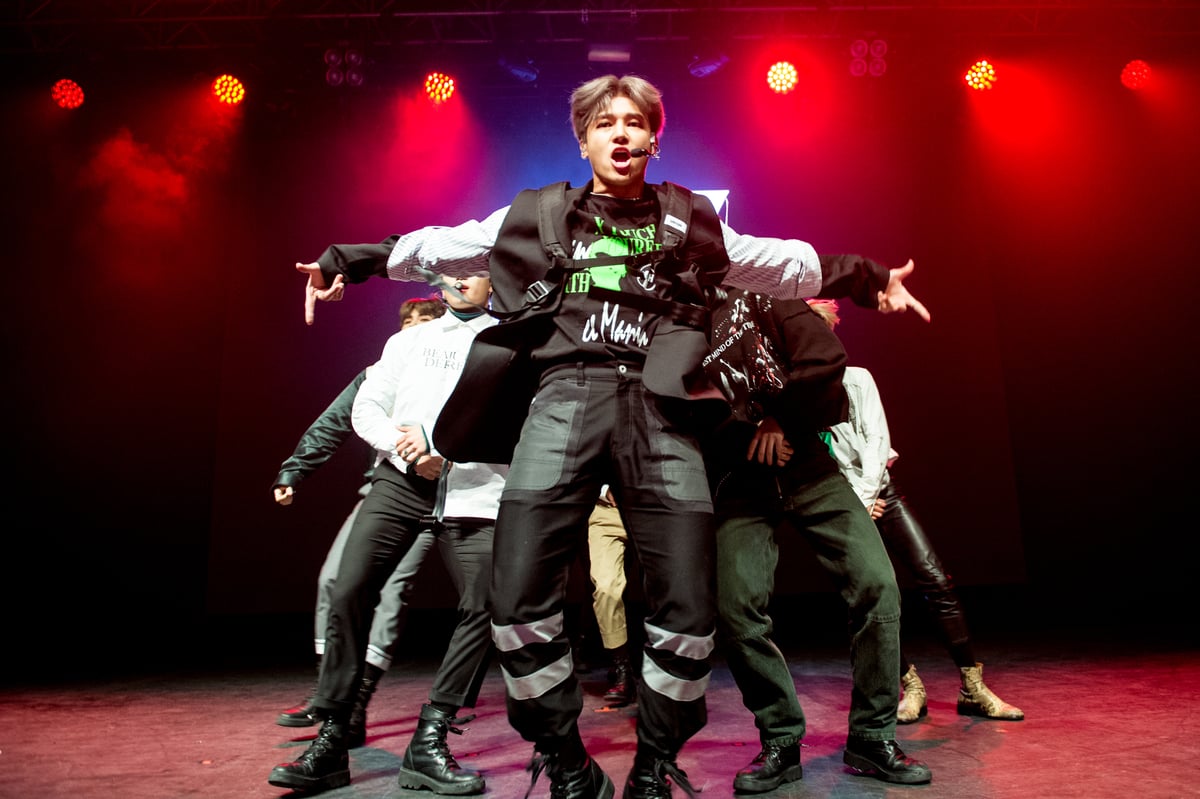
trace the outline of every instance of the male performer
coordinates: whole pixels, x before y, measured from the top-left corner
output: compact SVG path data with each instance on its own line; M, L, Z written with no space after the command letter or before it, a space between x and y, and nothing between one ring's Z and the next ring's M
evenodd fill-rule
M395 644L400 635L415 579L433 542L432 533L422 532L385 584L373 616L367 648L363 681L351 718L351 747L362 745L365 735L367 705L381 677L390 667ZM291 456L282 464L273 486L274 500L282 506L290 505L301 482L334 454L346 441L362 442L354 433L351 417L354 400L368 373L364 368L304 433ZM359 491L360 498L337 533L318 575L314 628L314 642L318 675L324 651L332 587L338 571L346 540L365 497L369 492L376 459L371 451L370 465L364 476L366 481ZM441 317L446 306L440 298L411 298L401 304L399 315L402 330ZM278 714L277 725L289 727L306 727L319 723L313 704L316 690L315 684L307 700Z
M374 481L348 537L333 590L324 656L314 706L325 719L318 737L296 761L276 766L267 781L308 794L349 784L348 749L352 741L351 714L363 677L365 638L382 585L424 529L432 529L443 560L459 594L459 620L401 765L400 787L427 788L441 794L461 795L480 793L484 788L483 776L458 764L445 741L460 708L474 703L492 650L486 601L491 562L493 523L507 467L478 463L450 463L429 447L428 435L458 377L475 334L495 323L484 311L491 288L488 278L474 275L450 281L456 288L443 291L450 310L440 319L394 334L355 398L352 417L355 431L381 454Z
M911 573L928 609L937 624L943 643L959 671L960 685L956 706L958 713L999 720L1023 721L1024 711L1002 700L982 681L983 664L977 660L962 605L950 577L892 475L891 467L898 455L891 445L889 429L877 384L867 369L848 365L843 379L849 400L849 419L831 429L831 450L844 476L869 512L890 555ZM899 667L904 694L898 709L897 722L904 724L917 722L927 714L926 689L915 668L901 649ZM812 306L832 330L840 322L835 301L813 301Z
M802 778L800 743L808 727L787 662L771 638L775 624L768 612L779 554L776 537L783 529L795 530L812 545L818 560L847 605L852 678L848 734L843 760L856 770L885 781L911 784L931 781L930 768L906 756L895 741L898 688L900 597L894 573L878 534L818 434L845 418L847 399L841 383L846 357L840 342L804 300L775 300L744 292L732 292L714 314L712 352L706 362L715 383L726 388L734 412L708 440L709 470L716 514L718 633L731 672L760 733L761 751L733 780L738 792L763 792Z
M602 483L610 482L643 570L648 616L638 693L637 752L623 792L626 799L670 796L669 778L689 792L693 789L675 760L683 744L703 726L714 620L712 585L712 504L695 432L699 414L690 399L707 389L699 362L707 347L706 299L723 283L787 297L840 296L864 284L880 310L926 312L902 284L913 265L890 271L858 261L854 271L826 273L813 248L803 241L743 236L722 225L710 203L677 186L646 184L646 159L659 151L664 117L660 91L640 77L608 75L585 82L571 94L571 121L581 157L591 165L592 179L582 188L553 187L522 192L508 208L458 226L425 228L372 245L331 247L316 263L296 265L307 276L306 317L311 322L315 300L341 300L346 284L384 273L395 279L425 279L425 275L487 269L495 291L494 309L511 317L475 342L469 366L436 431L471 459L482 440L468 420L472 411L500 443L516 443L496 525L492 588L493 633L506 682L510 723L534 746L533 782L546 770L554 797L612 797L613 783L588 755L577 727L582 704L562 612L568 570L586 540L587 521ZM491 377L506 387L488 400ZM529 384L528 396L512 389Z

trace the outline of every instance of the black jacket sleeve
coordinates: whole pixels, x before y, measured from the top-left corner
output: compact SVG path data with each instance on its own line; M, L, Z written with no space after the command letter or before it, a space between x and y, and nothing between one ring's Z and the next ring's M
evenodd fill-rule
M818 298L835 299L849 297L859 306L873 309L877 307L876 293L886 289L890 276L890 269L862 255L828 255L820 254L819 259L822 271L822 285Z
M771 338L784 350L780 354L787 363L789 371L786 384L782 390L764 401L764 412L778 421L789 441L798 442L815 437L819 431L846 420L848 411L848 402L842 382L847 357L840 340L817 313L803 300L772 300L769 318L776 328Z
M358 374L350 384L346 386L322 414L313 422L300 439L292 455L284 461L273 486L297 486L301 481L329 459L342 444L353 435L351 416L354 400L366 376L365 370Z
M317 261L328 285L338 275L342 275L348 283L361 283L374 276L386 277L386 268L388 259L399 237L394 235L377 244L335 245L329 246Z

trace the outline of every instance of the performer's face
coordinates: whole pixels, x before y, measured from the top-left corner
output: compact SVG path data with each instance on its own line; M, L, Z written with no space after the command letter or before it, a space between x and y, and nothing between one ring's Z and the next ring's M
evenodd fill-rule
M431 321L435 318L431 313L423 312L413 309L403 321L401 329L407 329L426 322Z
M652 150L654 139L645 115L631 100L625 97L615 97L608 109L600 113L588 126L585 139L580 142L582 155L590 161L593 171L593 192L624 198L640 198L645 181L647 157L631 157L631 150L637 148Z
M469 310L475 306L486 307L491 291L490 279L485 276L474 275L463 277L453 277L447 276L443 278L446 283L453 286L466 298L466 303L448 291L442 293L449 307L459 310Z

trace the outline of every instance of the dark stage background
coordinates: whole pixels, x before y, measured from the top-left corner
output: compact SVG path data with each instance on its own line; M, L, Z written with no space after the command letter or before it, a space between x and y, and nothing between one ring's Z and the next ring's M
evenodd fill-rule
M760 84L767 42L724 42L733 57L724 70L702 81L688 74L678 46L640 47L628 67L612 70L563 56L528 86L466 67L453 105L435 109L417 97L427 51L376 53L368 86L333 91L315 72L285 68L288 42L268 43L246 65L251 93L238 113L218 119L198 99L210 79L186 50L97 56L3 52L6 298L3 319L9 377L4 399L10 449L3 556L6 667L126 658L231 645L223 630L248 627L303 656L307 630L284 641L270 619L310 613L317 569L354 496L368 453L351 445L302 486L296 505L280 509L270 498L271 481L300 434L395 330L398 303L428 288L377 279L320 308L311 329L302 320L303 281L292 269L335 242L374 241L424 225L482 218L525 187L588 178L567 122L567 95L574 84L605 71L636 71L661 85L668 111L661 160L650 164L650 179L729 191L728 220L739 232L804 238L822 252L860 252L896 266L915 258L910 288L932 310L933 324L846 307L841 333L853 362L871 368L880 386L900 459L894 471L952 573L970 596L1003 595L1024 624L1094 625L1110 621L1189 626L1195 612L1193 496L1197 475L1197 298L1200 61L1194 37L950 37L933 30L893 41L884 78L851 78L843 39L795 38L780 46L801 65L802 88L789 97L765 97ZM825 594L830 589L801 542L788 542L779 586L783 595ZM47 88L68 62L89 95L72 115L51 105ZM1002 81L990 95L969 94L960 84L966 65L983 54L999 65ZM1119 68L1134 56L1153 62L1154 84L1139 94L1118 83ZM438 609L454 602L435 565L418 592L417 606ZM472 46L445 45L438 54L476 58Z

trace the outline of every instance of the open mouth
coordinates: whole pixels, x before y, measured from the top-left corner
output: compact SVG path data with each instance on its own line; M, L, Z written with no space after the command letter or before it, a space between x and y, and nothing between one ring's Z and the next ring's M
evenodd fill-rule
M620 165L627 165L632 159L630 150L626 148L618 148L612 152L611 158L614 163Z

